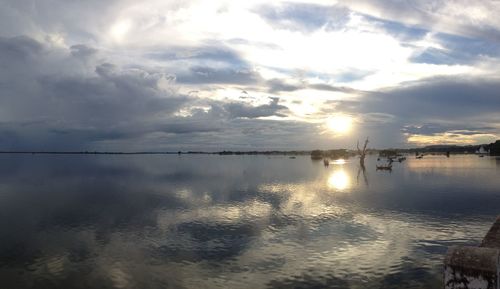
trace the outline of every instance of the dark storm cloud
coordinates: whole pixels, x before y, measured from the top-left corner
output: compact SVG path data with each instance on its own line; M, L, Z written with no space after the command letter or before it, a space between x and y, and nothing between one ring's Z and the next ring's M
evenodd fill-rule
M300 3L284 3L278 6L268 5L264 5L259 7L256 12L269 23L277 28L283 29L296 30L308 32L324 27L328 29L340 29L349 19L349 12L347 9L339 7Z
M364 95L355 111L363 117L363 127L377 146L391 146L395 144L399 146L407 146L406 141L397 133L432 136L447 133L459 135L479 135L483 134L498 135L500 122L491 117L497 114L500 108L500 98L498 92L500 88L500 81L496 79L485 79L457 77L453 78L438 78L412 83L406 83L400 87L380 92L372 92Z
M269 88L269 92L273 93L282 92L287 92L299 90L304 88L304 85L300 84L289 84L282 80L278 79L273 79L266 82Z
M240 149L254 149L257 147L264 149L302 149L305 147L317 147L321 144L318 139L316 129L314 124L300 122L263 119L236 118L232 120L227 128L228 135L221 136L219 140L228 147L232 147Z
M193 84L253 84L258 83L261 79L260 75L256 72L252 70L246 69L220 68L204 67L191 67L188 74L181 74L177 76L178 83Z
M225 84L248 85L260 83L263 79L259 73L253 69L253 66L249 63L236 51L227 47L221 43L211 45L202 45L194 47L169 47L145 54L146 58L162 62L167 63L176 71L176 79L178 83L185 84L198 84L202 85L209 84Z
M39 79L38 84L42 89L41 94L56 105L68 106L57 109L57 113L65 113L73 109L72 118L78 117L83 121L90 112L93 118L85 122L130 121L134 119L140 119L156 113L169 114L176 111L180 106L188 101L186 96L170 95L158 87L157 83L164 75L160 73L150 73L139 69L121 70L109 63L105 63L95 66L96 75L92 77L60 77L46 76Z
M224 128L213 119L209 122L205 119L206 120L200 119L173 119L167 124L162 125L159 127L160 131L167 133L182 134L202 133L209 132L218 132Z
M85 46L72 46L70 53L49 48L32 39L24 37L20 38L0 38L0 74L2 78L0 96L0 102L3 121L1 127L2 138L13 138L10 142L16 148L36 148L50 144L55 148L75 147L84 147L95 141L109 139L118 139L144 135L159 130L158 126L181 107L194 99L158 87L159 80L169 81L172 77L161 72L152 72L134 68L126 69L107 63L96 63L93 74L91 70L81 75L78 70L64 71L73 68L70 64L77 63L74 58L91 55L96 51ZM188 132L188 127L167 127L163 130ZM206 128L193 128L194 131L206 130Z
M278 116L283 117L284 115L282 112L288 109L285 105L279 105L279 98L271 98L271 103L257 106L253 106L246 104L233 102L224 105L224 107L233 118L254 118L274 116Z
M335 92L352 93L361 92L354 89L346 87L341 87L323 83L310 84L302 80L300 83L288 83L284 80L280 79L272 79L266 82L266 84L268 87L268 91L272 93L289 92L305 89L309 89Z
M2 53L0 56L3 64L12 59L22 60L23 59L27 59L39 56L39 54L44 47L38 42L30 38L23 36L17 36L19 37L8 38L0 37L0 50Z
M174 88L175 76L155 69L143 69L139 67L124 67L98 60L92 56L99 53L96 49L83 45L74 45L68 49L51 47L27 37L15 38L0 38L1 87L0 96L0 137L2 150L116 150L201 149L220 149L222 143L227 148L259 146L265 144L271 147L273 140L269 136L269 128L273 126L274 134L289 133L298 127L282 125L261 122L258 117L283 116L289 111L286 106L279 104L279 98L271 98L268 104L253 106L245 102L227 102L202 99L177 93ZM253 134L249 134L255 128L260 128ZM223 82L219 75L215 79ZM186 111L178 115L182 108ZM160 88L160 81L165 84Z
M430 117L448 119L457 119L484 115L488 114L497 113L500 107L500 99L499 95L500 87L500 79L493 79L456 77L454 78L438 78L407 84L400 87L382 92L374 92L367 96L362 103L361 110L368 112L381 112L412 119L420 119L424 120Z
M336 92L353 93L361 93L361 91L347 87L337 86L335 86L327 84L317 83L319 84L312 84L308 85L308 88L319 90Z
M169 61L167 62L184 60L196 64L201 65L209 63L218 63L227 65L233 67L245 68L250 66L239 53L221 44L218 45L206 46L201 45L196 47L171 47L148 53L144 56L161 61Z
M89 57L96 54L98 51L97 49L81 44L77 44L79 45L74 45L70 47L71 53L73 56L78 57L84 58Z

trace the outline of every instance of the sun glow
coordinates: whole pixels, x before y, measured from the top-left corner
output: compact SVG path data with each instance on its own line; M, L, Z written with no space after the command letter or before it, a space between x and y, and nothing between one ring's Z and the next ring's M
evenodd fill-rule
M115 40L119 41L123 40L126 35L130 29L131 28L131 24L130 20L120 20L113 25L110 31L111 35Z
M348 188L350 184L350 179L348 174L343 170L338 170L334 172L333 172L328 179L328 186L333 189L340 190L344 190Z
M352 118L348 116L336 116L327 120L327 125L329 129L336 133L346 133L351 130L352 124Z

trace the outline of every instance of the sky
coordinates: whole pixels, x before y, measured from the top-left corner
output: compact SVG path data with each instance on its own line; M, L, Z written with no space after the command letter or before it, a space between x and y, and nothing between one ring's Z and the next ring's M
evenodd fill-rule
M500 137L500 1L439 0L261 1L188 0L180 1L158 0L139 1L125 0L0 0L0 150L99 150L103 151L252 150L285 150L351 148L368 137L372 148L411 147L439 144L480 144L492 142Z

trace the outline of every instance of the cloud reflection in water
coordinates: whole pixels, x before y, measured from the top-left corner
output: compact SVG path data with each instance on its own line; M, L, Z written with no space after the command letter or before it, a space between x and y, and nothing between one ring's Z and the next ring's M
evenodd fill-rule
M372 180L369 188L351 181L357 170L357 163L348 161L341 166L332 165L328 168L305 157L289 158L195 156L99 156L95 157L59 156L3 156L0 165L0 211L3 216L0 220L0 278L5 286L15 288L46 288L57 286L77 288L285 288L323 286L339 288L432 288L439 284L442 256L450 244L473 244L482 237L494 214L500 210L498 183L494 170L474 170L474 163L481 167L480 157L468 160L471 165L454 174L442 174L439 167L425 174L426 181L422 182L422 172L410 163L419 160L408 159L407 163L397 164L392 174L375 173L373 159L367 158L367 171ZM464 169L478 182L461 181ZM332 190L346 193L335 194Z

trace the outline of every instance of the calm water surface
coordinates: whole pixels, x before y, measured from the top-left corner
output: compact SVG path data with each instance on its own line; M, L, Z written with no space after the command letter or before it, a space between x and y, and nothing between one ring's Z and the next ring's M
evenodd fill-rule
M500 210L500 160L490 157L465 156L412 158L401 164L395 163L392 173L375 170L375 159L369 157L364 175L355 159L334 163L327 168L307 157L296 157L182 155L119 156L107 155L0 155L0 288L312 288L440 288L443 256L450 245L474 245L479 242Z

